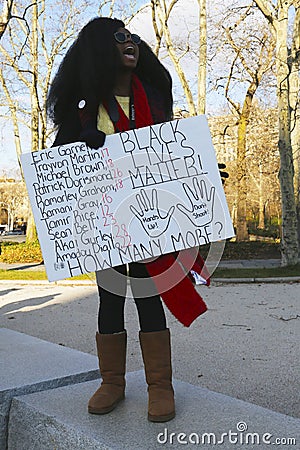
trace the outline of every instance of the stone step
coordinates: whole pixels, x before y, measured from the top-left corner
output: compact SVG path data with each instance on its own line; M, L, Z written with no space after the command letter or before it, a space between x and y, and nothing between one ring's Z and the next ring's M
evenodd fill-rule
M34 392L56 388L61 386L93 380L99 377L99 373L97 357L39 339L28 335L3 328L0 328L0 356L1 360L0 371L0 450L6 449L8 415L12 397L27 394Z
M9 423L8 450L15 450L126 450L153 450L163 448L171 449L192 448L211 449L214 445L226 449L263 449L272 448L272 444L277 449L295 449L300 447L300 420L218 393L180 381L174 380L177 414L172 421L165 423L150 423L147 419L147 398L146 387L143 371L127 373L126 398L112 413L100 416L87 414L87 401L100 384L97 380L14 398L12 402ZM276 439L282 439L279 445Z

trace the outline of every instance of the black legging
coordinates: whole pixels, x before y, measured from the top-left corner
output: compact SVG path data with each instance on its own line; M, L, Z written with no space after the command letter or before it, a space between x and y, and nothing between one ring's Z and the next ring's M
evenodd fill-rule
M101 334L110 334L124 331L124 309L127 286L127 266L123 265L102 271L96 273L100 300L98 319L98 329ZM129 273L132 291L139 317L140 328L142 332L160 331L166 329L166 319L165 314L160 297L155 291L154 284L149 276L144 264L142 263L129 263ZM142 281L137 279L142 277ZM148 289L148 294L145 290Z

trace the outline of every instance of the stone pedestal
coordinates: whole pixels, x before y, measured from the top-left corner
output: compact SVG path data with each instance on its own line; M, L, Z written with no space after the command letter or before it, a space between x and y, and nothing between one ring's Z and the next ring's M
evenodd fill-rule
M172 421L165 423L152 423L147 421L147 389L142 371L128 373L127 378L126 398L111 413L104 415L92 415L87 413L87 400L99 386L98 381L93 381L18 397L13 399L10 413L8 445L8 450L118 450L145 450L191 448L211 449L219 445L225 449L235 448L242 449L265 449L273 446L279 449L300 447L300 420L271 411L255 405L179 381L174 382L176 397L176 416ZM282 445L275 445L276 439L284 439ZM291 442L287 445L288 439L293 439L299 444L295 445Z
M6 449L7 429L8 415L12 397L16 397L20 395L28 394L39 391L45 391L70 384L79 383L99 378L98 362L97 357L68 348L54 344L17 332L8 329L0 328L0 358L1 362L0 369L0 449Z

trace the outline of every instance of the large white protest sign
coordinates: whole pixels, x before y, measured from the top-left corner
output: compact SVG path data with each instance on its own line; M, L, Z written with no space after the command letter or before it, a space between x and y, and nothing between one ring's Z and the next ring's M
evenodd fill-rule
M83 143L79 142L22 155L23 169L45 263L48 279L52 281L100 270L134 261L138 261L168 253L232 237L234 232L228 210L207 122L205 115L160 124L107 136L104 147L97 150L90 149Z

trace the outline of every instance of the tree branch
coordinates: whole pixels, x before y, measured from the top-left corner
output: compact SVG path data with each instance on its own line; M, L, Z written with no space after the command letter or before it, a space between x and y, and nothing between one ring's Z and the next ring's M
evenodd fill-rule
M268 1L264 0L253 0L256 5L268 21L271 26L274 30L276 33L277 29L277 23L275 19L272 11L270 7L271 6Z
M3 6L3 12L0 18L0 40L3 35L12 17L11 13L12 15L13 0L5 0L5 2Z
M241 112L239 103L236 103L230 98L229 93L230 82L232 79L233 75L233 71L235 64L236 61L238 57L238 55L236 55L231 65L230 71L228 76L226 85L225 90L225 96L228 101L233 107L239 116L240 116Z

